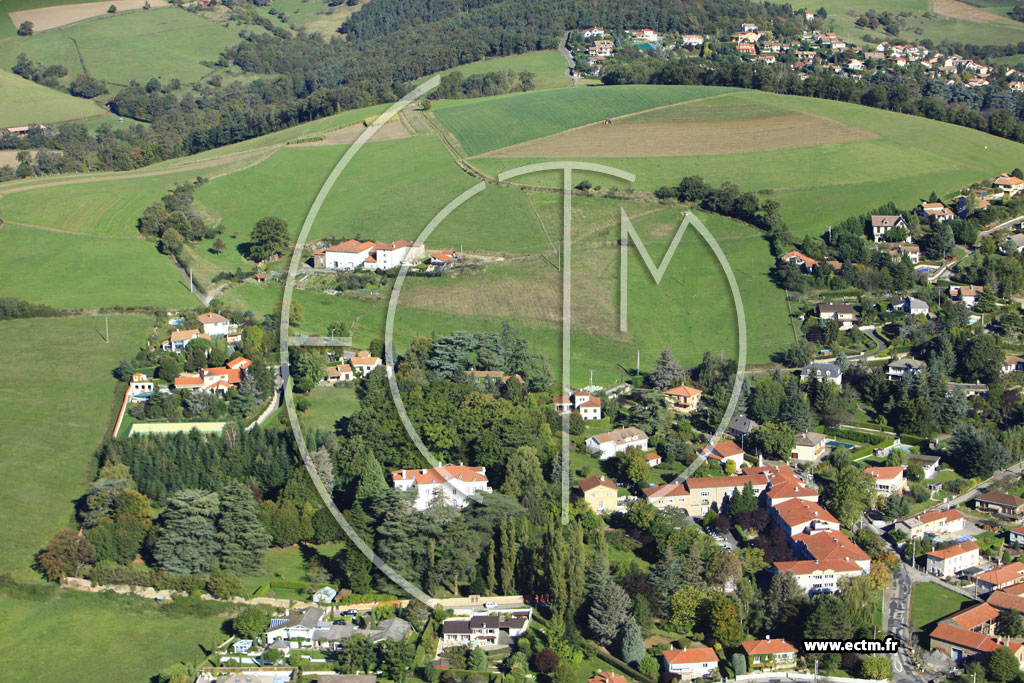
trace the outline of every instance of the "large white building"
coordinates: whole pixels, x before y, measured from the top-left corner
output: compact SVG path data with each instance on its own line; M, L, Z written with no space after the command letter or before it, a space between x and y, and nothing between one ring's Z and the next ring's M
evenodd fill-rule
M465 507L471 497L478 494L491 492L484 466L474 467L450 464L430 469L406 469L390 472L394 488L404 491L412 489L417 492L415 507L420 510L426 510L435 498L443 498L446 504L453 505L460 508Z
M423 244L402 240L386 243L350 239L344 242L317 250L313 254L315 268L342 270L353 270L359 267L369 270L387 270L405 265L413 265L426 258L426 252Z
M965 541L937 550L930 551L926 557L927 573L946 578L955 575L965 570L980 566L980 550L978 544L972 541Z
M858 576L867 573L854 562L843 559L834 560L808 560L773 563L777 573L792 572L801 588L811 596L820 593L829 593L836 592L839 588L840 579Z
M648 450L648 434L637 428L630 427L613 430L605 433L595 435L586 440L586 445L589 451L598 455L601 461L612 457L621 452L634 447L644 450Z
M217 313L210 312L198 315L197 320L203 327L203 332L211 337L222 336L227 336L230 330L230 321L225 317Z

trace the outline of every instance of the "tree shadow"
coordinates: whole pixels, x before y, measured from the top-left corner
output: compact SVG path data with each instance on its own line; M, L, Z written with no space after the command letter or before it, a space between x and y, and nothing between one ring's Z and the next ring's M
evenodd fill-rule
M252 248L255 244L252 242L241 242L236 245L236 250L241 256L247 260L250 260L250 256Z

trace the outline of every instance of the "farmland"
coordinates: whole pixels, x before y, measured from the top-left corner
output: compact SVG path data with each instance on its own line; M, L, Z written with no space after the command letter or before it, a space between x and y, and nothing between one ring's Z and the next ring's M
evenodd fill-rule
M196 82L214 69L199 63L204 60L216 60L222 50L239 41L236 32L176 7L104 16L63 28L42 32L27 38L0 42L0 66L7 68L14 64L19 53L24 52L32 59L47 65L61 64L67 67L72 78L86 68L95 77L115 85L125 85L132 79L144 81L154 77L166 83L175 77L186 83Z
M466 76L490 72L510 70L515 72L528 71L535 74L534 85L538 90L571 86L571 81L567 76L567 62L557 50L547 50L489 59L468 63L442 73L457 71Z
M0 573L9 573L21 581L38 578L30 569L32 555L57 531L73 522L74 504L97 467L92 454L105 434L114 402L115 381L110 372L122 358L133 356L145 339L153 321L146 316L109 316L111 342L104 342L104 318L100 316L6 321L0 324L0 345L5 355L5 380L0 391L0 432L6 436L0 443L0 471L8 485L0 502L0 514L6 522L0 529L0 544L6 550L0 557ZM55 382L38 381L42 368Z
M8 38L16 36L17 26L6 14L10 13L48 7L58 4L53 0L6 0L3 4L3 10L4 16L0 17L0 39ZM61 4L67 5L87 3L93 0L59 0Z
M0 114L0 126L4 127L25 125L37 123L48 123L83 117L103 115L104 111L91 101L71 96L24 79L6 71L0 71L0 101L5 102Z
M6 275L0 283L0 296L11 296L63 308L77 308L90 310L106 306L159 306L174 307L192 304L196 301L167 257L159 254L154 243L139 239L109 240L24 227L8 223L0 231L0 270Z
M857 0L824 0L822 4L828 12L826 24L842 36L860 42L865 35L880 41L893 38L880 30L872 30L854 25L855 19L868 10L873 9L880 13L886 11L893 13L909 12L910 16L906 18L907 29L900 34L900 40L917 42L926 37L937 43L946 40L982 45L1015 43L1024 39L1024 24L1011 20L985 0L974 0L970 3L962 3L956 0L888 0L884 2L865 2ZM970 5L983 5L985 11L981 12ZM1000 3L1009 10L1014 4Z

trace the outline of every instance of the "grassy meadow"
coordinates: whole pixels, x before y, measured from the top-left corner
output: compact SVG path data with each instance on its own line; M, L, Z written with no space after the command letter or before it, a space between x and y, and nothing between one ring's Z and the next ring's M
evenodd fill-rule
M1005 14L1014 5L1000 0L996 3L985 0L972 0L959 8L953 5L954 17L934 12L931 0L868 0L824 0L821 4L828 12L826 26L845 38L863 42L866 35L877 41L887 40L894 41L893 37L880 30L872 30L855 25L856 18L871 8L880 13L886 11L891 13L910 12L911 16L907 18L907 29L900 33L896 41L916 43L927 37L936 43L946 40L982 45L1015 43L1024 40L1024 24L1009 19ZM962 9L971 10L971 4L991 13L981 21L962 18ZM940 2L946 6L952 3Z
M13 12L43 8L52 6L57 3L53 0L4 0L2 7L2 15L0 15L0 39L11 38L17 35L17 27L7 14ZM60 4L76 4L95 1L96 0L59 0Z
M109 15L12 41L0 42L0 67L10 68L19 53L24 51L31 58L46 65L61 64L68 68L71 78L86 69L97 78L119 86L127 85L132 78L143 83L154 77L165 83L176 77L186 84L197 81L214 69L199 62L215 61L223 49L240 42L236 31L176 8L155 8L148 11Z
M4 351L5 380L0 388L0 432L6 436L0 442L0 477L5 483L4 494L0 499L0 516L6 521L0 528L0 573L9 573L21 581L39 577L30 567L33 556L57 530L74 523L74 501L82 494L95 472L94 451L104 437L114 405L115 380L110 373L121 359L134 355L152 329L152 320L144 316L110 315L110 344L104 342L104 316L0 321L0 348ZM42 368L53 381L41 381Z
M567 76L568 64L558 50L547 50L504 57L493 58L464 64L441 73L441 75L455 71L461 72L465 76L490 72L511 70L515 72L528 71L535 74L534 83L536 90L567 87L571 86L571 81ZM427 79L423 77L417 83Z
M0 272L5 273L0 283L0 296L12 296L61 308L90 310L111 306L153 306L174 307L196 305L196 300L169 259L158 252L155 243L140 239L103 239L23 227L9 223L0 228Z
M299 415L305 430L319 430L327 432L332 432L336 430L337 423L340 419L351 415L358 410L359 402L354 386L348 386L344 384L319 386L308 395L310 402L310 407Z
M6 71L0 71L0 100L5 104L0 110L0 127L9 127L41 123L48 123L84 117L102 115L105 111L91 101L65 94L22 78ZM4 68L10 65L0 64Z

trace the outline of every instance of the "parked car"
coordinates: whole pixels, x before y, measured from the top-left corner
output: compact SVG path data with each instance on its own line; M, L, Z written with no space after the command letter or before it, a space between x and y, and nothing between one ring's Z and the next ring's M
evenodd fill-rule
M494 609L498 607L497 603L491 602L487 602L482 606L487 609Z

